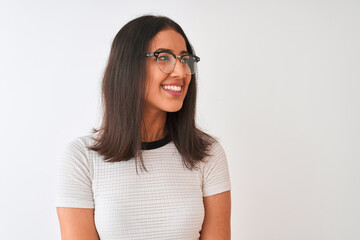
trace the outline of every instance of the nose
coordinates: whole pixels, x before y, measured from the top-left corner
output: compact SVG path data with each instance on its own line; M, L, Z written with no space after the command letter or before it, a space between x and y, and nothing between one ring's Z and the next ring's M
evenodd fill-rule
M184 78L186 77L185 67L184 66L181 62L181 61L180 57L177 57L176 60L175 66L173 71L171 72L171 76L175 77Z

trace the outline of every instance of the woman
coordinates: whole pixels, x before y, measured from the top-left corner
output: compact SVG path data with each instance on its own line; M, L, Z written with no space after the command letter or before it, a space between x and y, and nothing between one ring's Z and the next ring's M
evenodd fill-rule
M103 79L102 92L104 106L103 121L100 129L93 129L92 134L80 137L70 142L60 162L57 179L56 204L62 239L213 239L230 239L231 186L226 156L221 144L213 137L200 130L195 124L196 86L196 66L200 58L196 56L185 34L179 25L167 17L147 15L135 19L126 24L118 33L113 41L109 58ZM137 166L139 160L143 171L139 174Z

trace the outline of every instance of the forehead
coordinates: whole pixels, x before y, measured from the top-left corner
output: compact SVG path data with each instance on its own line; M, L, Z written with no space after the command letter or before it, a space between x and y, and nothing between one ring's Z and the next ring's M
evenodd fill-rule
M185 41L181 34L172 29L166 29L157 33L154 38L150 41L149 46L150 53L160 48L164 48L172 50L175 54L179 54L180 52L185 51L187 50Z

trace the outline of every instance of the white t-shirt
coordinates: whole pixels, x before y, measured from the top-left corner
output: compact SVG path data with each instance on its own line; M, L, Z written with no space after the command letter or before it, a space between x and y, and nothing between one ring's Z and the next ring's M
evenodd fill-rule
M101 240L120 239L124 240L131 239L158 239L192 240L199 239L204 217L203 197L212 195L231 190L231 186L227 159L223 148L219 142L215 142L210 151L211 156L207 158L206 163L200 163L200 169L191 171L183 166L181 156L171 139L166 138L150 143L143 148L144 164L148 171L140 171L140 163L138 162L138 175L136 174L135 159L113 163L104 161L102 156L94 151L90 151L84 147L93 144L92 134L76 138L67 145L58 165L55 202L55 207L94 208L94 217L96 228Z

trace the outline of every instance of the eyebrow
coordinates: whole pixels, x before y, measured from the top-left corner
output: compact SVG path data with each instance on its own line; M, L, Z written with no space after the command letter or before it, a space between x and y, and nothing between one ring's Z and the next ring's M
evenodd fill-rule
M173 52L173 51L169 49L164 48L160 48L156 50L155 51L155 52L160 51L166 51L174 53ZM190 53L188 51L184 50L179 53L181 54L185 54Z

